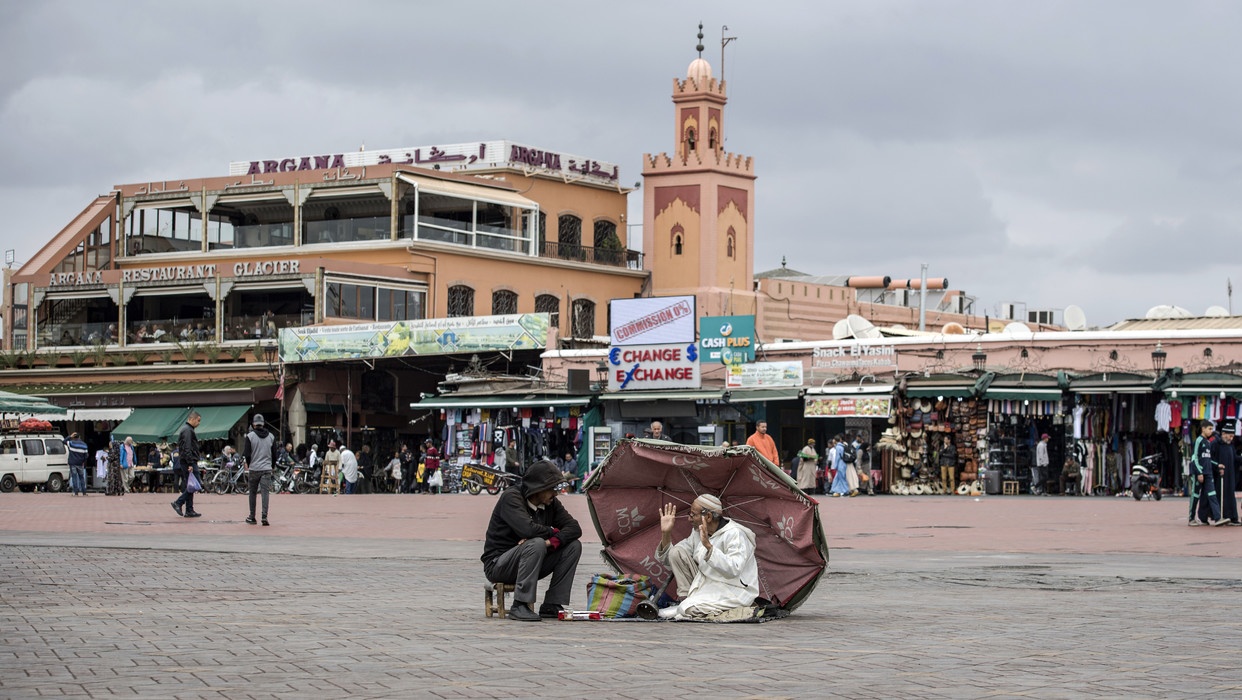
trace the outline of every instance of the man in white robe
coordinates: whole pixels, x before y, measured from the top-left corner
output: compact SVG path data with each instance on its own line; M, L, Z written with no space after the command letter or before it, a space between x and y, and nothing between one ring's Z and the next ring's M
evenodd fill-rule
M672 571L682 597L679 604L660 610L660 617L667 619L688 619L718 617L726 612L751 606L758 595L758 575L754 533L744 526L723 517L722 502L715 496L703 494L694 501L690 510L692 533L674 546L671 542L671 533L676 517L676 505L667 503L661 510L661 540L655 553L658 560Z

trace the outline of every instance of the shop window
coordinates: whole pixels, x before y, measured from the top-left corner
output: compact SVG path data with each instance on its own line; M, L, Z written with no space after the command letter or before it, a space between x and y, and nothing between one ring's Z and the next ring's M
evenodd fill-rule
M589 338L594 335L595 325L595 303L586 299L574 299L572 306L572 338Z
M552 295L543 294L545 295L536 295L534 313L547 313L550 317L550 325L559 329L559 297Z
M517 313L517 309L518 295L514 292L507 290L496 290L492 296L492 315L509 315Z
M447 317L461 317L474 315L474 290L468 286L462 285L449 286L447 297Z
M375 413L392 414L397 413L396 401L397 395L397 382L395 376L387 371L373 370L364 372L361 377L360 384L361 391L360 402L362 411L369 413Z

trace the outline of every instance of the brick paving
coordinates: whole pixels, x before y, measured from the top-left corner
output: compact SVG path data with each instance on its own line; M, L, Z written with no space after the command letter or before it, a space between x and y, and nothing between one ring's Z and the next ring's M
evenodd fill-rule
M65 494L0 494L0 697L303 698L675 697L709 693L720 697L1117 698L1233 697L1242 690L1237 648L1242 528L1187 528L1185 498L1145 503L1106 498L956 497L821 499L832 555L831 570L805 605L787 620L761 625L706 625L659 623L515 623L482 616L481 538L492 496L275 496L270 529L246 525L244 496L199 496L199 520L178 519L162 494L76 498ZM574 590L574 604L582 605L588 574L604 570L582 496L563 498L587 527L587 545Z

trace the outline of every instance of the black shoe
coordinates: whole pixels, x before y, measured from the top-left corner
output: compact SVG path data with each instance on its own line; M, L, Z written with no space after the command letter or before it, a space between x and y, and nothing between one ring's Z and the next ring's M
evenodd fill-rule
M262 526L270 526L270 524L269 522L265 517L262 521Z
M509 610L508 617L513 620L529 622L538 622L542 621L541 616L533 611L527 603L515 602Z
M549 619L558 619L560 611L564 610L563 606L545 603L540 606L539 613L540 618Z
M257 520L252 516L245 518L245 523L253 525L257 524Z
M195 512L189 512L187 513L186 513L185 517L190 518L195 518L200 517L203 515L201 513Z
M170 504L178 516L184 517L183 506L175 501Z

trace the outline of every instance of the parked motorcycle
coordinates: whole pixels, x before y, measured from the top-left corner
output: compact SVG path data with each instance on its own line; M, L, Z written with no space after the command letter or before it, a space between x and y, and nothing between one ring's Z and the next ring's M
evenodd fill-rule
M1159 501L1162 497L1159 484L1163 457L1160 453L1141 458L1132 468L1130 492L1136 501L1142 500L1143 496L1150 494L1153 499Z

